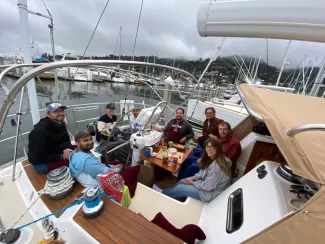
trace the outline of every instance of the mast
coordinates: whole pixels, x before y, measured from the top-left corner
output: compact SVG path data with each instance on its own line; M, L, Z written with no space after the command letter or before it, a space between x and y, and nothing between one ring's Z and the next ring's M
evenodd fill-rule
M50 29L50 33L51 45L53 58L53 62L55 62L55 58L56 54L55 54L54 37L54 29L53 18L51 18L51 22L48 26ZM55 82L56 98L57 102L59 102L59 91L58 82L57 71L55 68L54 72ZM51 17L52 17L49 11L48 12L50 16Z
M122 26L120 26L120 36L119 51L119 61L121 56L122 41Z
M120 26L119 33L116 41L116 45L115 46L113 55L115 56L116 50L117 48L118 43L119 45L119 58L118 58L120 61L121 53L121 46L122 30L122 26Z
M255 81L259 66L263 51L261 53L257 64L256 67L253 79L253 81Z
M280 71L280 72L277 79L276 86L280 85L279 84L280 79L283 71L284 66L286 62L287 57L289 48L291 44L291 40L289 40L285 54L282 65Z
M138 19L137 27L134 43L132 58L132 61L134 61L135 52L137 39L139 26L141 18L142 11L143 5L143 1L145 0L142 0L141 3L140 11Z
M266 39L266 58L267 62L266 69L266 81L268 84L268 65L269 67L268 60L269 62L268 55L268 39Z
M29 45L30 47L29 38L30 38L29 33L28 17L27 0L18 0L19 15L20 23L20 32L22 49L24 57L24 63L28 64L32 62ZM39 109L35 84L35 80L31 79L27 84L29 101L32 117L33 124L35 124L39 122L40 118Z
M311 90L310 93L311 96L317 96L318 92L324 78L325 66L325 55L323 60L324 61L322 61L317 75L315 81Z

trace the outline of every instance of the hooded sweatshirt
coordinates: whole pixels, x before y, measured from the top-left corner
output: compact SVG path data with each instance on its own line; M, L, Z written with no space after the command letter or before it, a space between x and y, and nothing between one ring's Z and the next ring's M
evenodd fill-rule
M208 202L214 199L215 198L230 185L230 177L225 174L224 172L217 163L218 162L214 161L204 170L200 170L195 176L194 174L194 181L193 185L199 190L199 194L202 201ZM227 158L226 158L229 168L231 167L231 161Z
M51 119L47 117L42 119L38 123L34 125L34 129L30 132L29 136L28 153L28 159L30 163L34 165L43 164L47 164L61 160L63 151L68 148L72 149L72 147L69 135L65 126L63 123L56 122L51 120Z
M76 148L70 156L70 162L69 166L72 177L76 179L80 184L87 188L99 186L99 184L96 178L98 174L99 175L111 170L113 171L120 172L120 168L115 168L102 164L92 153L78 152Z

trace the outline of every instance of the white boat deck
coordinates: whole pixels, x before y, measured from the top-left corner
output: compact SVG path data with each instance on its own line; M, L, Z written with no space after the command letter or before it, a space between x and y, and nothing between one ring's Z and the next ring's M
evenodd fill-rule
M0 182L3 182L3 185L0 186L0 196L1 194L0 209L1 211L0 216L6 229L11 228L16 221L25 213L26 207L24 202L19 191L15 182L12 182L12 176L11 178L12 170L12 166L0 171ZM29 230L26 235L24 235L26 243L37 243L42 239L44 234L39 227L35 224L32 225L24 229ZM14 226L18 227L34 220L29 212Z

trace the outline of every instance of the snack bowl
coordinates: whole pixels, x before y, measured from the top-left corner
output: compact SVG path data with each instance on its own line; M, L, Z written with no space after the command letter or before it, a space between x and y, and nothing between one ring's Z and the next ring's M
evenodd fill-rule
M177 153L177 149L175 148L169 148L168 150L169 154L176 154Z

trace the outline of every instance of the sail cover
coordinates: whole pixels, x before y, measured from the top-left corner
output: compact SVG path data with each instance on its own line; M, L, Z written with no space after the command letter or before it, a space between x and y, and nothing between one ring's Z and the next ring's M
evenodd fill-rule
M271 38L282 39L303 40L308 41L325 42L325 7L324 0L233 0L226 1L206 2L200 5L197 17L197 28L200 36L239 37Z
M248 103L255 112L262 116L274 140L294 173L310 180L321 183L325 183L325 131L308 131L299 133L292 137L287 136L288 130L301 125L310 124L325 124L325 99L321 98L300 95L269 90L247 85L241 85L240 88Z

